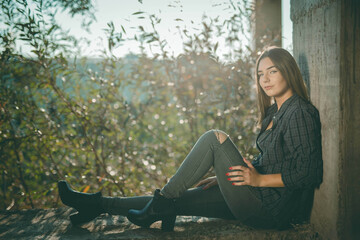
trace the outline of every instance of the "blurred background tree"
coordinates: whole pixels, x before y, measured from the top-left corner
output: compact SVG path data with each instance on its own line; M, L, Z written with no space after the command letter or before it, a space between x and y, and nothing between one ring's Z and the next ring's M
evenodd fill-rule
M113 50L126 39L126 32L123 26L115 26L111 21L105 30L107 35L107 44L100 59L78 57L79 40L62 29L55 19L58 10L68 11L71 16L82 16L84 28L89 28L95 19L92 1L76 0L72 1L58 0L5 0L1 2L0 63L0 166L1 172L0 209L42 208L58 206L60 202L55 183L61 179L67 179L78 191L89 192L102 190L105 195L126 196L149 194L156 188L163 186L175 171L202 133L215 127L228 133L245 157L252 160L257 153L254 145L256 133L256 110L253 68L257 54L241 36L248 36L244 24L251 25L253 5L246 1L236 3L229 1L224 3L235 12L224 22L204 16L201 29L195 34L191 34L185 29L178 28L183 40L183 53L176 56L170 54L166 49L167 41L159 33L156 26L162 20L155 15L139 12L133 13L150 22L153 28L149 31L138 25L138 33L132 38L139 42L140 54L130 54L121 58L114 55ZM230 49L222 60L217 52L219 43L214 40L222 37ZM28 44L34 56L28 57L18 50L19 44ZM146 45L161 50L157 53L149 54L144 51Z

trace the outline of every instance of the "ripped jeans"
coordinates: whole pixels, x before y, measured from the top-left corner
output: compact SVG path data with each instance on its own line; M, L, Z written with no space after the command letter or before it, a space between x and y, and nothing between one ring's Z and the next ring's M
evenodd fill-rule
M165 197L175 199L175 207L177 215L199 216L220 218L227 219L236 219L253 226L267 227L273 227L274 222L268 212L262 207L262 203L252 192L249 186L235 186L228 180L226 174L231 166L239 165L246 166L240 153L228 135L222 131L218 130L209 130L200 137L182 163L178 170L161 191ZM103 204L106 211L111 214L119 214L126 215L127 209L141 209L151 200L151 196L138 196L140 197L117 198L104 197ZM214 168L218 185L205 190L200 187L191 189L212 167Z

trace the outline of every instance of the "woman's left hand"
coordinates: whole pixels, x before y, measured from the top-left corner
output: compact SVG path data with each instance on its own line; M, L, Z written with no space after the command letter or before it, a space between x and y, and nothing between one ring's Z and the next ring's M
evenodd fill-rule
M228 180L233 182L232 184L237 186L248 185L256 187L259 187L261 184L261 174L259 174L250 161L249 161L244 158L244 162L246 163L248 167L246 167L239 165L230 167L229 169L233 171L226 173L226 176L229 176Z

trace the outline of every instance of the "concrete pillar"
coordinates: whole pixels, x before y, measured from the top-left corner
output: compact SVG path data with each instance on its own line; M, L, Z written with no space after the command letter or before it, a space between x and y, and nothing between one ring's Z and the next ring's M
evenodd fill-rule
M293 51L301 69L302 73L310 88L312 102L319 109L322 125L322 137L324 168L323 183L315 193L314 205L311 217L311 222L323 239L360 239L360 125L360 0L291 0L291 18L293 22Z
M269 45L273 45L281 47L281 0L255 0L255 19L254 36L255 48L260 50L265 46Z

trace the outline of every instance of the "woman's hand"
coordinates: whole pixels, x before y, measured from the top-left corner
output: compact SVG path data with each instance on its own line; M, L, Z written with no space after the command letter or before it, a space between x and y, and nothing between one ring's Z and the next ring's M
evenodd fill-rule
M206 185L203 188L203 190L205 190L212 187L216 185L218 185L217 179L214 175L214 177L210 177L202 180L197 184L196 183L195 187L200 187L198 186Z
M230 167L229 169L233 171L226 173L226 176L229 176L228 180L233 182L232 184L237 186L246 185L257 187L261 186L262 174L259 174L250 161L249 161L244 158L244 162L246 163L248 167L240 166L242 165L234 166ZM234 171L234 170L238 170L239 171Z

